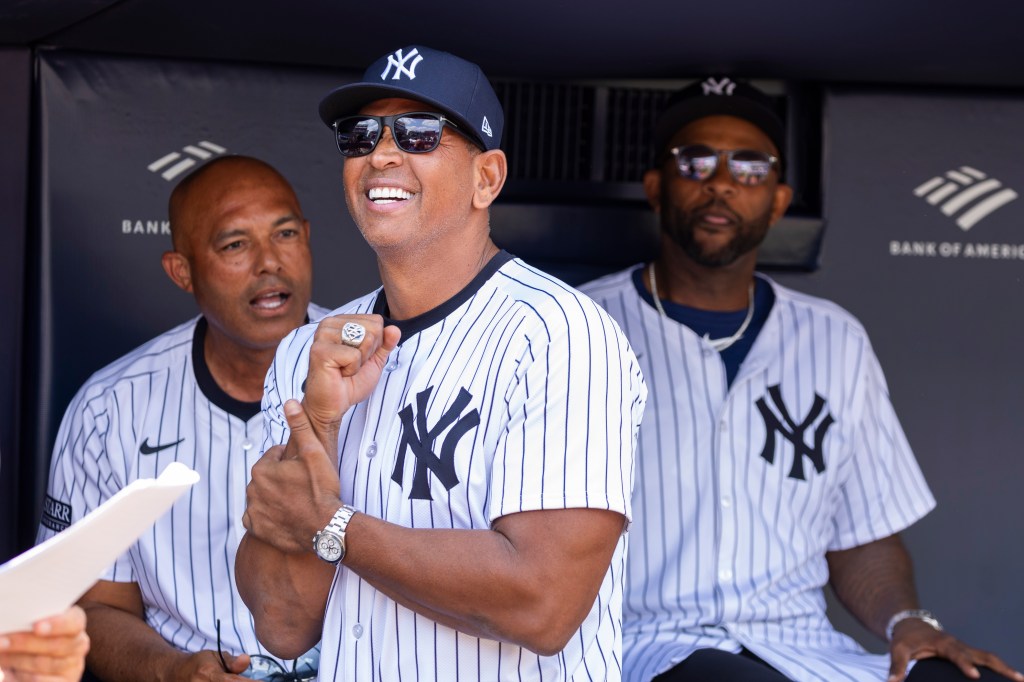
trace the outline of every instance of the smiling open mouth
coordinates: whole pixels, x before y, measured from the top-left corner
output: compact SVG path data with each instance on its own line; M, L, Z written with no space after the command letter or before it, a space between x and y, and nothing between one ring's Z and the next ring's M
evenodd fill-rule
M384 204L407 200L413 197L413 193L407 191L402 189L390 187L382 187L370 189L367 194L368 198L376 204Z

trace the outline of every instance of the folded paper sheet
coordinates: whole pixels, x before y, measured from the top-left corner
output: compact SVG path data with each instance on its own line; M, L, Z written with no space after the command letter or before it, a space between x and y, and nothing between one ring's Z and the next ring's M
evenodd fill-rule
M180 463L175 462L167 466L157 479L138 479L121 490L100 506L65 530L0 567L0 633L29 630L34 621L64 611L96 582L105 570L185 492L199 480L199 474Z

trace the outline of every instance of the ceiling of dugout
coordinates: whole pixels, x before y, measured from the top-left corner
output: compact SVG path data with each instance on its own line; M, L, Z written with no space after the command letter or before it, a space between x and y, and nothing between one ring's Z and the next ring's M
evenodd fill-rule
M723 2L680 0L595 0L555 3L545 0L496 3L479 0L356 2L349 0L51 0L8 0L0 5L0 45L59 48L161 57L241 61L360 69L390 49L414 43L445 49L478 62L490 76L538 79L673 79L712 71L756 77L814 81L1024 88L1024 44L1019 35L1024 22L1024 3L1001 0L916 0L851 2L730 0Z

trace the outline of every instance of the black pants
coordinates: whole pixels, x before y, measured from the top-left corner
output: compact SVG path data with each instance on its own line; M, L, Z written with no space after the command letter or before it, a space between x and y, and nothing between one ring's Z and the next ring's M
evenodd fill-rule
M656 682L788 682L787 678L752 653L744 649L738 655L714 649L703 649L695 652L675 667L655 678ZM936 659L925 659L915 664L906 682L965 682L969 679L953 664L948 661ZM986 668L979 668L981 682L1005 682L1006 678Z

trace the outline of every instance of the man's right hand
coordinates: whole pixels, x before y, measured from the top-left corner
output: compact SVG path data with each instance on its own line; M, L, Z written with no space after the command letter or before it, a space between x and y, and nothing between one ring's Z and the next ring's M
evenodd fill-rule
M314 431L333 455L336 444L336 438L341 419L351 406L365 399L378 383L389 355L400 339L400 330L394 326L384 326L381 315L344 315L324 318L319 324L309 353L309 371L307 377L303 404ZM356 323L363 327L366 334L357 348L342 342L342 331L347 323Z

